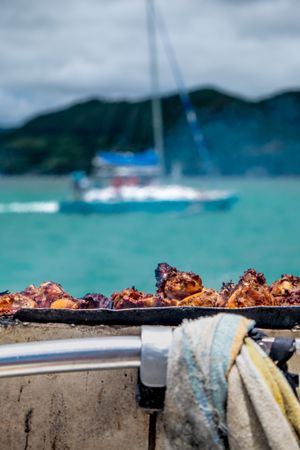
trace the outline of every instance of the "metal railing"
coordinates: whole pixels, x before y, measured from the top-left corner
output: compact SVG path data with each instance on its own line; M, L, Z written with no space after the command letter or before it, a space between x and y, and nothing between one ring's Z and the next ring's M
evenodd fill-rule
M118 336L76 339L54 340L12 344L0 345L0 378L18 376L93 370L133 368L140 368L141 381L147 386L154 387L162 387L166 385L167 358L172 338L172 328L160 326L143 326L141 336ZM275 338L266 337L261 342L263 348L268 353ZM300 354L300 340L296 338L296 352Z
M132 368L140 366L141 340L140 336L115 336L111 337L106 337L75 339L44 341L14 344L0 345L0 377L5 377L40 374L92 370L123 368Z

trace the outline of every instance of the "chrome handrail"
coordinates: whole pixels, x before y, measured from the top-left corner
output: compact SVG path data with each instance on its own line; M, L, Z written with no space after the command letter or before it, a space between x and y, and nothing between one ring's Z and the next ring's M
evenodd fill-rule
M6 377L52 373L107 369L134 368L140 366L141 352L141 338L138 336L113 336L111 337L105 337L74 339L43 341L23 343L0 345L0 378Z

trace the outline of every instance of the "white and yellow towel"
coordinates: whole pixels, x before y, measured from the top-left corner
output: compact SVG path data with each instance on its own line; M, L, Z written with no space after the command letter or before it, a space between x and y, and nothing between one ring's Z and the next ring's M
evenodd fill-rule
M166 435L166 447L173 450L199 449L204 450L224 450L228 447L232 450L299 450L300 428L300 406L285 378L277 367L253 341L246 336L255 323L240 316L228 314L220 314L213 317L185 322L175 330L168 363L167 386L164 415Z

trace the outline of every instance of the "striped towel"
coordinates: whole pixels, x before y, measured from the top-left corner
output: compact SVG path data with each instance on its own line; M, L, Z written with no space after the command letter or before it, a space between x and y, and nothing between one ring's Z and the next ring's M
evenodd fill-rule
M300 406L285 378L274 364L252 340L247 337L249 330L254 327L254 322L237 315L220 314L213 317L185 322L175 330L168 363L167 386L164 415L164 420L166 435L166 448L174 450L196 449L207 450L224 450L228 448L236 450L293 450L299 449L300 427Z

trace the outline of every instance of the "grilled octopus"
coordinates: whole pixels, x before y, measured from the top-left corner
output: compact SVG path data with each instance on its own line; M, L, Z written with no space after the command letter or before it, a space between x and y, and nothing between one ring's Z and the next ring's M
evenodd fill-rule
M65 307L69 308L75 305L76 301L70 294L66 293L60 284L52 282L44 282L37 287L33 285L29 285L25 290L21 292L22 295L35 301L37 308L48 308L52 307L65 308Z
M283 306L300 305L300 277L295 276L287 274L285 274L278 280L272 283L271 288L271 292L275 299L278 305Z
M272 294L271 294L265 278L263 274L255 271L254 269L248 269L242 276L239 281L236 287L234 288L225 305L228 308L236 308L258 306L275 306L275 300Z
M173 300L177 300L181 302L185 298L198 293L202 291L203 287L201 278L193 272L182 272L171 266L166 263L159 263L155 271L157 294L162 296L164 298Z
M269 287L263 274L249 268L242 276L237 284L231 282L223 284L220 291L203 287L201 278L193 272L182 272L166 263L160 263L155 270L157 292L152 294L139 291L133 287L112 294L110 298L98 293L90 293L79 299L73 297L64 290L61 285L53 282L44 282L38 286L30 285L21 292L11 293L7 291L0 293L0 314L12 314L21 308L85 309L113 308L114 309L176 306L183 307L215 307L238 308L253 306L300 306L300 278L292 275L284 275Z
M134 308L145 307L152 307L165 306L163 299L159 295L155 295L149 294L139 291L133 287L131 288L127 288L121 291L113 293L111 297L112 303L114 309Z
M203 288L201 292L191 295L178 302L179 306L205 307L223 307L224 303L222 296L216 290L208 288Z
M88 293L82 298L78 300L79 308L84 309L94 309L101 308L110 309L112 305L112 301L108 298L102 294L96 293Z
M223 282L222 285L220 292L220 295L222 299L221 305L219 306L226 307L228 300L236 289L237 287L237 285L231 281L226 283Z
M12 314L16 311L21 308L34 308L37 306L36 305L35 301L19 293L13 294L15 293L11 293L7 292L0 295L0 314Z
M38 286L30 285L21 292L11 293L5 292L0 295L0 314L11 314L21 308L41 308L64 309L76 309L105 308L110 307L111 301L101 294L88 294L79 300L66 293L60 284L52 282L44 282Z

